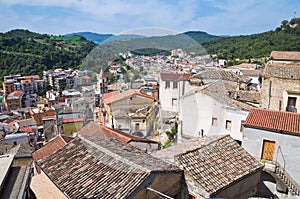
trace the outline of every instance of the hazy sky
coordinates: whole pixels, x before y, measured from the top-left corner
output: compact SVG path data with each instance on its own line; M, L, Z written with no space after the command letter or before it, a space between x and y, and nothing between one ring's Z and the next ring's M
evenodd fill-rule
M17 28L28 29L35 32L54 34L63 34L81 31L90 31L100 33L111 33L116 34L138 28L149 27L167 28L177 32L183 32L189 30L199 30L218 35L236 35L257 33L274 29L278 26L283 19L291 19L294 15L296 9L296 18L299 14L300 0L184 0L180 1L170 0L66 0L0 0L0 32L4 32Z

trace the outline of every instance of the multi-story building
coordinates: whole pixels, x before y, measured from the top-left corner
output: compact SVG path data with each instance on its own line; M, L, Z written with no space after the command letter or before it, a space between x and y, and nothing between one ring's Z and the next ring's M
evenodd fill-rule
M18 108L22 108L22 98L24 93L21 91L15 91L11 93L10 93L7 97L5 106L8 111L13 110L17 110Z
M4 79L3 87L4 93L5 95L9 95L11 93L15 91L21 91L25 93L23 94L43 93L46 91L46 85L44 80L40 79L38 75L25 76L17 75L12 75L8 76L5 76Z
M273 110L283 110L291 112L295 112L300 113L300 56L300 52L276 51L272 51L271 55L271 59L266 66L263 72L262 77L261 105L262 108Z

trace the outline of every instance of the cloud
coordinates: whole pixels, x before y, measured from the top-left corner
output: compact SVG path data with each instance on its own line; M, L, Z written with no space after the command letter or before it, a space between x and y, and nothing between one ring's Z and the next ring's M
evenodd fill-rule
M255 0L244 1L236 0L181 0L177 1L169 0L152 0L142 2L139 0L113 0L109 1L105 0L32 0L0 0L0 19L7 19L7 22L2 22L0 26L0 30L6 30L10 28L24 27L41 32L46 32L58 34L62 34L69 32L91 30L97 32L105 32L116 33L140 27L159 27L173 29L178 31L182 31L191 29L196 30L202 30L217 34L239 34L267 30L276 26L281 20L290 18L289 15L296 0L267 0L263 1Z

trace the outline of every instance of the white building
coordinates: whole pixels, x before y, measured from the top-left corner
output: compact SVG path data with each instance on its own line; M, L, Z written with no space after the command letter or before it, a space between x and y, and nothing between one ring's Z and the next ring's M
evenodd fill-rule
M159 97L162 111L172 112L176 112L176 114L179 110L179 98L189 91L194 87L190 85L188 81L190 77L190 74L165 73L160 73L160 78Z
M267 165L264 167L269 167L269 173L270 171L278 186L280 183L281 191L285 192L284 187L289 191L289 199L293 195L297 195L299 199L300 193L300 167L299 169L300 158L299 154L300 148L300 114L288 112L262 109L251 109L251 110L244 124L244 129L242 146L252 155L258 159L260 159Z
M180 101L179 122L179 128L178 138L179 142L183 138L189 138L210 135L223 135L230 134L235 140L242 141L242 132L243 122L246 118L249 110L251 106L233 99L228 96L228 91L236 88L224 81L218 81L208 85L202 86L183 96Z

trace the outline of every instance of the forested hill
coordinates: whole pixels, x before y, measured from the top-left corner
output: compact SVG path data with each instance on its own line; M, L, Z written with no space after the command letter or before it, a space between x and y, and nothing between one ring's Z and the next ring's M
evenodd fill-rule
M245 36L240 36L226 37L209 41L201 44L206 49L208 53L213 54L217 54L219 58L225 58L229 60L238 59L244 59L265 57L270 55L271 51L275 50L292 51L300 51L300 18L293 18L291 21L283 20L281 26L274 30L258 34L254 34Z
M94 48L95 44L79 36L68 37L60 36L54 36L43 34L34 33L27 30L17 29L19 30L14 30L4 33L0 33L0 80L3 80L3 76L11 74L19 74L24 75L37 74L41 75L43 70L58 68L78 67L89 52Z

